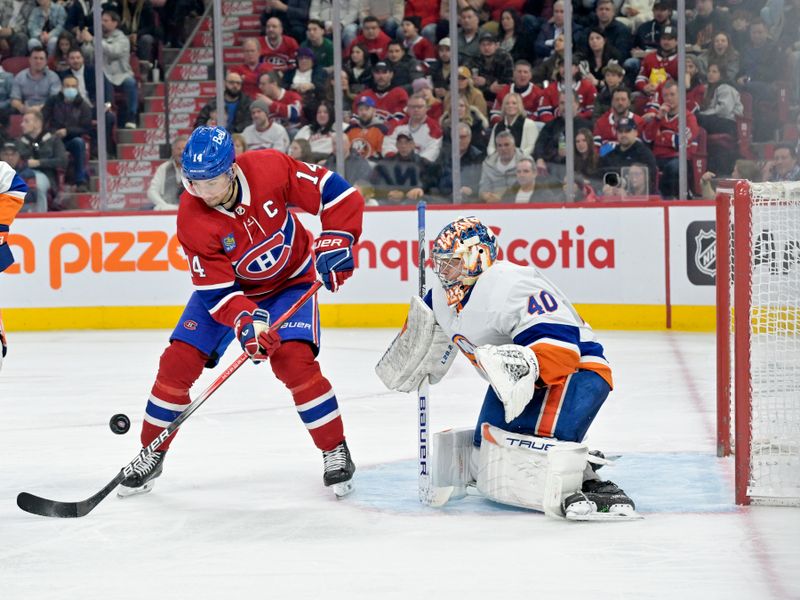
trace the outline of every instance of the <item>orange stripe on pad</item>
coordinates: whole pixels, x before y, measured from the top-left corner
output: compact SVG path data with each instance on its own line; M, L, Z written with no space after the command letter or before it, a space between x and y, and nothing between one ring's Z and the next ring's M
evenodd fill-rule
M537 436L546 437L554 437L554 432L562 404L564 393L570 378L567 378L567 383L550 386L542 402L542 407L536 427L535 432Z

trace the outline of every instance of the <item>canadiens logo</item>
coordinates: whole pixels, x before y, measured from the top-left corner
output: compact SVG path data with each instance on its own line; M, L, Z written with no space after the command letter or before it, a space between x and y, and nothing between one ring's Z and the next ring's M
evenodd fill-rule
M225 236L222 240L223 245L225 252L230 252L236 248L236 242L233 233L229 233L229 234Z
M291 239L287 241L287 237L283 231L277 231L272 237L249 250L236 265L235 271L239 277L249 280L262 280L274 277L285 267L289 260L291 253Z
M195 331L196 330L198 326L197 322L196 322L192 320L185 320L183 324L184 328L191 331Z

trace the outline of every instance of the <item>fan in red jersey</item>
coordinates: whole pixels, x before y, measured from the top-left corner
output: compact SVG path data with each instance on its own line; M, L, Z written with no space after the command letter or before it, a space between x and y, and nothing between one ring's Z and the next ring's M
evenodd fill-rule
M336 396L316 359L320 346L319 312L316 296L312 296L276 333L269 330L271 317L283 315L310 287L319 275L328 291L335 292L354 271L352 247L361 234L364 200L360 193L337 174L322 167L297 161L275 150L248 151L235 158L231 135L221 127L198 127L192 134L181 157L185 191L180 198L176 232L188 259L194 290L160 360L159 370L146 407L141 436L142 445L147 446L185 410L190 403L189 390L204 369L215 365L235 336L254 362L268 359L274 375L291 391L298 414L324 458L324 481L339 497L352 491L352 477L355 470L346 442ZM175 434L121 483L120 497L149 491L162 471L164 457ZM288 207L290 200L293 207L321 217L322 232L315 241Z

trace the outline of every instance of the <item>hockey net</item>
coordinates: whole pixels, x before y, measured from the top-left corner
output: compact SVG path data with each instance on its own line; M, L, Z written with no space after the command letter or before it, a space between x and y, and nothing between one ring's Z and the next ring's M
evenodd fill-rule
M753 183L738 181L729 189L720 189L717 199L717 373L718 454L735 454L736 500L738 504L765 504L800 506L800 183Z

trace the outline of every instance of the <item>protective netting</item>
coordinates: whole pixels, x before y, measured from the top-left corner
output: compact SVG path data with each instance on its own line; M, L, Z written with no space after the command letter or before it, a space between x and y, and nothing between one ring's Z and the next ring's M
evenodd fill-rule
M750 475L746 490L751 502L800 504L800 183L762 183L750 185L751 225L750 300ZM732 259L733 273L732 281L741 283L740 267ZM733 381L737 369L731 369Z

